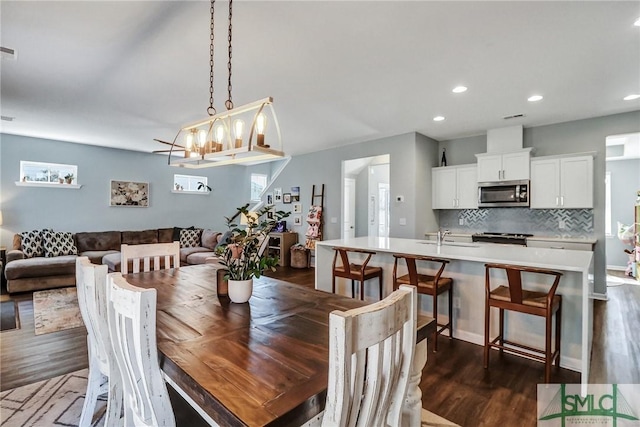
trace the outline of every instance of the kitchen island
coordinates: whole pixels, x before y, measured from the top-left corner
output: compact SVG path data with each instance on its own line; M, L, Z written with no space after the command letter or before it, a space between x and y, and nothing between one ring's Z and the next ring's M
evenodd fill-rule
M592 338L593 305L591 297L593 285L589 278L593 265L593 252L586 251L551 249L487 243L470 243L446 242L441 246L437 246L435 241L395 238L358 237L354 238L316 242L316 289L332 292L332 277L333 247L338 246L376 251L368 265L382 266L383 270L384 296L392 292L393 254L399 253L443 257L452 261L445 268L445 275L454 279L454 306L453 321L454 337L480 345L484 345L484 333L485 263L503 263L557 270L564 273L557 291L563 298L563 309L561 331L562 345L560 365L582 373L582 384L587 384ZM513 341L544 349L544 321L533 316L510 312L505 314L505 335ZM350 296L351 286L346 280L336 279L336 293ZM377 300L377 286L365 283L365 300ZM431 298L421 297L419 310L430 314L432 310ZM492 337L497 334L498 314L497 309L492 314ZM447 316L447 303L439 303L439 315L443 321ZM525 275L522 279L533 287L541 285L532 282ZM401 274L406 273L406 268L401 262L398 267Z

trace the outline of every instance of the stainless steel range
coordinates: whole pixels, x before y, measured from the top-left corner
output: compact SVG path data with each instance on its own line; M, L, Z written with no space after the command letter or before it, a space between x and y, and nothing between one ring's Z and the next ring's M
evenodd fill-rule
M534 236L532 234L516 233L508 233L489 232L485 233L477 233L472 235L472 242L482 242L495 243L510 244L526 246L526 238Z

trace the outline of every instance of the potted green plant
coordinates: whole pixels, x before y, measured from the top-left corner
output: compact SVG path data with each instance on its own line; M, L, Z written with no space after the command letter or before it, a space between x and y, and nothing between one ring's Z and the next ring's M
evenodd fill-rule
M225 276L228 281L228 294L232 302L241 303L247 302L251 295L253 287L253 278L259 278L267 268L274 271L279 258L270 256L264 248L269 243L264 240L269 238L269 234L273 229L278 221L289 216L291 212L277 211L272 218L267 218L267 213L272 207L264 207L257 211L248 211L249 203L237 209L237 214L230 218L224 217L231 234L226 244L221 245L219 252L221 259L220 263L229 271ZM235 220L239 218L244 228L240 227Z
M65 182L68 184L72 184L72 183L74 179L74 174L70 173L69 173L63 178L65 178Z

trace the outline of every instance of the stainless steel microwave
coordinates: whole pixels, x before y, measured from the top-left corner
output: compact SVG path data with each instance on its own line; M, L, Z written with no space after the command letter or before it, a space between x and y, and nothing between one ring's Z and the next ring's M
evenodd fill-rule
M478 183L478 207L527 207L530 205L529 200L529 180L519 180L517 181L484 182Z

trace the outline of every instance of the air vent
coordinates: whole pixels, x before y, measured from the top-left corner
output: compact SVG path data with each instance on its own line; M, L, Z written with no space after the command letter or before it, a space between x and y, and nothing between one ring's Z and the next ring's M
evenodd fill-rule
M517 118L521 118L526 116L523 114L516 114L512 115L504 116L503 119L506 120Z
M0 46L0 56L4 59L10 59L15 60L17 56L15 50L13 49L2 46Z
M14 120L15 118L16 117L6 116L0 116L0 119L3 121L8 121L10 122Z

